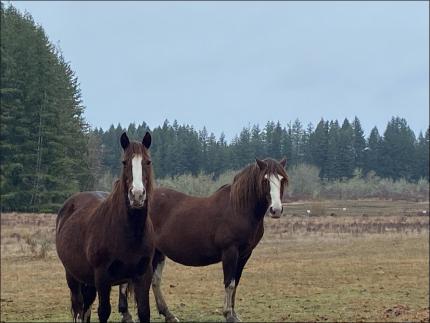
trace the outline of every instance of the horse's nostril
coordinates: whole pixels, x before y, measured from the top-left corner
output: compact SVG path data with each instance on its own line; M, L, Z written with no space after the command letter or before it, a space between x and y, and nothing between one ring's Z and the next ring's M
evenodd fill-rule
M275 214L275 212L272 206L271 208L270 206L269 210L271 214Z

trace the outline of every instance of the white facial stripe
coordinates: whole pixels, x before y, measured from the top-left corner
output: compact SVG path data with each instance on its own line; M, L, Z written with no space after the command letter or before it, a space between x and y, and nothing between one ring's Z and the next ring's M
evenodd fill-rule
M283 177L279 175L279 179L277 175L272 174L268 179L270 183L271 206L272 208L281 210L282 208L282 204L280 195L281 181Z
M136 190L139 191L143 191L144 188L142 180L142 156L140 155L135 155L132 159L132 169L133 183L132 190L133 194Z

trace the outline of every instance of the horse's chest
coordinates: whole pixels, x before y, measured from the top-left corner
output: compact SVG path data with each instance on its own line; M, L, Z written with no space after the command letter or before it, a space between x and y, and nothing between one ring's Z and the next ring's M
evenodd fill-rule
M115 281L132 278L132 277L139 276L143 275L147 270L150 258L148 257L142 257L134 261L126 261L123 259L116 259L112 261L108 267L108 272L112 280Z

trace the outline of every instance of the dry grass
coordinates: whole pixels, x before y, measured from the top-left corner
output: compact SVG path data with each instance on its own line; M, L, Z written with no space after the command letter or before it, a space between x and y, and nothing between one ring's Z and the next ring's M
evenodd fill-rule
M403 210L424 207L418 204L396 205L397 211L389 216L359 216L353 214L363 212L349 205L351 216L330 216L330 208L339 206L324 203L326 217L289 216L278 220L265 219L266 232L263 239L246 266L238 291L236 305L237 310L243 321L428 321L429 297L429 272L428 217L404 214ZM1 321L70 321L69 294L64 277L64 271L55 253L53 242L55 222L55 215L1 214ZM221 264L199 268L185 267L168 261L165 270L163 289L171 311L183 321L222 321L223 288ZM118 288L114 288L112 295L112 320L118 320L117 302ZM151 296L152 320L161 321ZM288 211L298 212L299 207L306 210L309 205L287 206ZM375 207L376 212L385 212L382 203L380 208ZM364 201L364 208L370 208L371 202ZM95 305L93 309L93 320L97 318ZM385 208L392 208L389 202Z

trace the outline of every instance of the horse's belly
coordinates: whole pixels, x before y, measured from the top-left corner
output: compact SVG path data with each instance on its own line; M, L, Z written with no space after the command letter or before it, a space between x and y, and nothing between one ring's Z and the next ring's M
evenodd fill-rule
M159 250L169 258L174 261L183 265L190 266L205 266L219 262L221 259L221 253L213 246L209 246L201 243L191 244L186 244L182 241L183 242L174 243L176 241L168 240L166 244L165 240L163 243L157 244L157 249Z
M217 256L208 257L208 256L195 257L181 256L183 255L173 254L167 254L166 252L166 256L170 259L176 262L186 266L206 266L217 263L221 260L221 258Z

